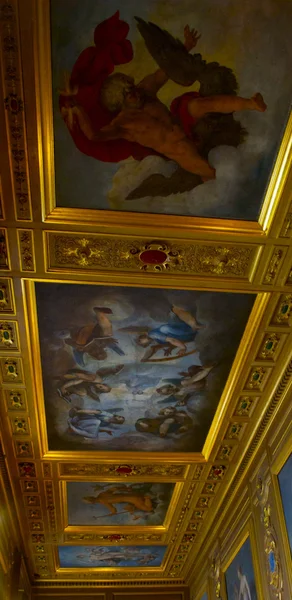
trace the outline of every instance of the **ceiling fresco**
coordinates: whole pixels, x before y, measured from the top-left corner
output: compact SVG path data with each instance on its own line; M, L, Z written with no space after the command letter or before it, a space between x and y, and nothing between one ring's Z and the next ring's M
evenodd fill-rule
M69 0L41 0L0 0L1 65L3 81L0 117L6 130L0 178L0 404L1 438L21 527L23 549L30 577L46 586L54 582L94 581L166 585L187 583L200 549L208 537L227 495L233 492L251 455L284 393L292 344L292 280L291 117L290 36L291 4L277 0L254 3L176 0L123 1ZM236 558L227 570L227 586L234 590L239 585ZM241 550L253 574L249 540L243 540ZM281 476L282 494L287 484L284 469Z

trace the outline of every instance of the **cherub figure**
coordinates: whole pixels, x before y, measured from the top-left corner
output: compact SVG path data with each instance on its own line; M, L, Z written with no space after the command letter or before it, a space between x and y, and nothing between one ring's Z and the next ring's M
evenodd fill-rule
M201 183L214 178L217 174L206 158L210 148L222 144L238 145L244 138L245 132L239 123L234 120L232 114L237 111L248 110L264 112L267 106L259 92L248 98L236 96L237 82L232 70L214 63L206 63L199 54L189 54L197 45L200 36L187 25L184 30L184 44L154 24L136 17L137 25L148 49L160 68L136 84L133 78L120 72L113 72L115 65L131 61L133 53L131 44L126 38L129 26L116 15L98 25L95 31L96 49L90 47L82 53L75 65L66 89L61 93L60 102L61 112L76 144L84 153L108 162L118 162L129 156L140 159L150 154L157 154L175 162L185 171L198 176ZM186 87L197 81L201 82L200 92L189 92L173 100L170 110L158 99L157 94L169 79ZM213 114L216 119L201 127L201 121ZM210 129L215 133L210 141ZM90 89L93 95L89 99Z
M188 311L177 306L172 306L168 322L152 329L146 326L130 326L119 330L130 333L140 333L136 339L136 343L144 348L148 348L140 362L146 362L150 360L156 352L163 349L165 357L170 357L174 349L178 350L176 356L184 356L187 351L187 343L194 341L198 331L205 327L197 322L195 317Z

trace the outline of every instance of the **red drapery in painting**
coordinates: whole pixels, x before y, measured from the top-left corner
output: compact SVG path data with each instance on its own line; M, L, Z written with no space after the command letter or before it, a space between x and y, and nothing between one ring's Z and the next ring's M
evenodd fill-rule
M85 49L78 58L71 73L70 86L78 88L77 92L74 96L74 101L83 107L89 118L95 131L99 131L103 127L109 124L115 115L104 108L100 101L100 92L105 79L114 72L115 66L129 63L133 57L133 50L131 42L127 38L130 26L119 18L119 12L116 12L113 16L97 25L94 34L94 45ZM118 162L131 156L138 161L149 155L158 155L154 150L126 140L92 141L87 138L81 130L75 118L73 128L69 130L76 146L82 153L104 162ZM197 97L197 92L190 92L175 99L171 105L171 111L179 120L187 135L191 135L191 125L195 122L188 113L187 106L190 96ZM59 100L60 109L70 103L70 96L61 94Z

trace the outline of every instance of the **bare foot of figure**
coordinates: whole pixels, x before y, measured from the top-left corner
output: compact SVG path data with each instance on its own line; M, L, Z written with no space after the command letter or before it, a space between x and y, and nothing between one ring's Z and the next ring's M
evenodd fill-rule
M251 99L254 103L255 107L255 110L257 110L260 112L265 112L267 108L267 106L265 102L264 101L263 97L260 93L256 93Z

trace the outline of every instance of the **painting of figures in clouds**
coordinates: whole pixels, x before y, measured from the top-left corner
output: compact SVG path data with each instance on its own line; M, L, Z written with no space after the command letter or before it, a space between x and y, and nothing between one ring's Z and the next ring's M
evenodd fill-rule
M166 550L166 546L113 546L109 547L101 546L58 546L60 568L75 568L116 567L157 567L161 565Z
M174 483L123 483L119 482L113 483L95 482L67 482L68 526L115 526L119 525L134 526L163 526L174 488Z
M77 450L191 452L201 451L227 379L254 302L254 295L244 294L66 284L37 282L35 286L49 450Z
M241 598L251 600L258 600L256 589L254 570L253 567L251 550L250 539L248 538L242 546L234 559L228 568L225 575L226 580L227 596L228 600L236 600Z
M206 0L195 3L191 0L151 0L137 4L132 0L97 2L90 0L72 0L68 11L68 0L51 0L51 61L52 65L56 196L57 206L64 207L252 220L257 220L272 170L289 115L292 95L292 80L290 74L292 55L291 37L292 5L285 0L244 0Z

